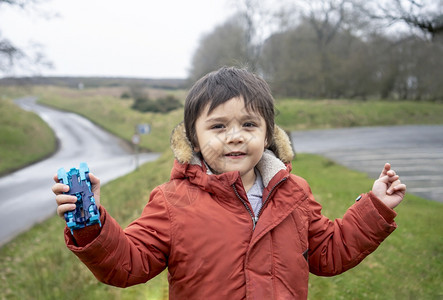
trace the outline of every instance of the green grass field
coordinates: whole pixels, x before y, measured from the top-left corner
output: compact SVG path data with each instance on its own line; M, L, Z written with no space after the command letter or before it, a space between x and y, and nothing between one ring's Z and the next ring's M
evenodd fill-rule
M144 149L156 152L161 152L169 147L169 135L175 125L179 123L182 119L182 110L177 110L165 115L152 113L143 113L131 109L132 100L126 99L121 99L120 96L124 89L120 88L92 89L79 90L53 87L46 87L33 90L39 97L41 103L65 110L72 111L84 116L103 128L116 135L126 140L130 141L135 131L135 125L145 123L150 124L152 129L151 134L142 137L140 145ZM184 100L184 91L168 91L149 89L149 95L154 98L173 92L176 97Z
M396 221L399 227L380 247L377 251L355 268L341 275L329 278L311 277L309 288L309 299L443 299L443 264L443 225L441 221L443 205L408 194L403 203L399 206ZM93 276L64 245L63 236L64 221L55 216L23 234L0 249L0 299L168 299L166 272L146 284L124 289L107 286L98 282ZM169 133L173 126L181 120L181 110L166 115L140 114L129 109L128 101L119 99L119 92L91 90L81 91L53 88L46 88L35 91L45 103L76 111L91 118L97 123L127 139L132 137L134 122L147 122L154 125L152 134L146 137L143 147L164 153L159 160L143 165L136 171L105 185L102 189L102 202L111 214L123 227L140 215L142 209L149 199L149 193L154 187L168 179L173 160L172 154L168 147ZM443 115L443 105L437 103L365 102L363 110L355 102L343 101L331 102L329 109L321 109L320 101L283 100L278 103L279 112L278 121L285 129L342 127L351 125L328 117L334 111L352 115L356 122L350 126L400 124L398 118L406 120L413 111L416 115L413 123L425 124L430 122L441 123L437 115ZM341 217L347 208L353 203L356 196L371 188L373 180L361 173L351 171L319 156L299 154L293 162L293 172L307 179L316 198L324 207L323 213L330 218ZM330 120L305 124L298 118L300 106L314 120ZM377 110L382 117L363 118L358 115ZM392 112L403 111L404 116ZM291 118L295 119L293 124L289 122Z
M417 124L443 124L443 103L438 103L424 102L420 103L412 101L366 101L344 100L316 100L282 99L276 101L276 123L280 125L287 130L298 130L320 128L333 128L363 126L375 126Z
M48 156L56 150L56 139L50 127L39 117L31 112L27 112L22 110L12 102L13 93L0 97L0 176L27 165Z

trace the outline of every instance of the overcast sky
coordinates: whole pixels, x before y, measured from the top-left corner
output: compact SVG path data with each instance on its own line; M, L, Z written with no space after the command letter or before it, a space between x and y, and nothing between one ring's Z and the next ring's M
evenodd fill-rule
M37 12L31 8L24 10L9 7L4 5L0 7L0 31L2 36L11 40L15 45L25 48L32 42L40 43L44 48L44 52L54 65L53 70L41 70L40 74L46 76L122 76L152 78L185 78L188 73L192 56L197 47L202 34L210 32L215 26L222 23L235 10L230 0L128 0L124 1L110 0L46 0L43 4L37 6ZM46 18L41 15L47 12L58 17ZM15 71L14 76L29 75L20 71Z

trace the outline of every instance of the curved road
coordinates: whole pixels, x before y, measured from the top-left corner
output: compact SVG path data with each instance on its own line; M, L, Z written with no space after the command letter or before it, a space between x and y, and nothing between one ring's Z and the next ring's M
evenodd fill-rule
M36 98L30 97L16 100L16 104L25 109L36 113L49 124L54 131L59 141L60 149L56 154L49 158L8 175L0 178L0 246L7 242L20 233L27 230L37 223L55 214L56 206L53 194L50 189L53 183L52 178L59 168L63 167L67 170L73 167L79 167L80 162L87 162L91 171L100 177L102 184L133 171L136 167L135 157L124 145L120 140L98 127L88 120L75 114L56 110L36 104ZM143 153L137 156L140 164L156 159L160 154L148 153Z
M409 125L411 126L369 127L318 130L294 132L291 135L295 151L300 152L319 154L328 158L351 169L364 172L373 178L377 178L381 171L385 162L389 162L401 177L402 182L407 185L407 192L432 200L443 202L443 125Z

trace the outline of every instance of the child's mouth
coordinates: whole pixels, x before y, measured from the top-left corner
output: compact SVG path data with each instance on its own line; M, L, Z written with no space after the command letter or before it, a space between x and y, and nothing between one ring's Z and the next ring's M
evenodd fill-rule
M243 152L231 152L229 153L228 153L224 156L231 157L241 157L247 155Z

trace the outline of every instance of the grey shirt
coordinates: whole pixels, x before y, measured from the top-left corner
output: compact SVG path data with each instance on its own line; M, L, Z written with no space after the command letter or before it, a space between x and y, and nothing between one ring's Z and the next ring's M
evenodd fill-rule
M263 203L262 202L263 191L264 187L261 176L259 171L255 169L256 179L253 185L247 193L247 196L250 203L252 207L255 217L257 218Z

